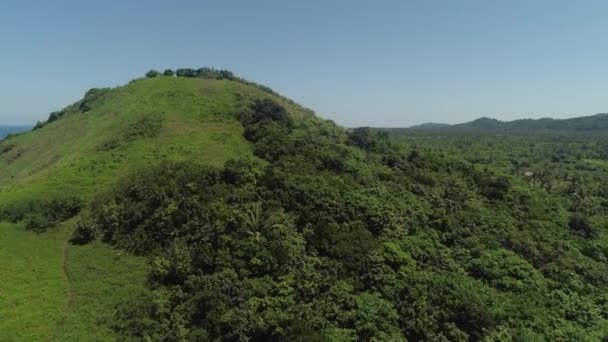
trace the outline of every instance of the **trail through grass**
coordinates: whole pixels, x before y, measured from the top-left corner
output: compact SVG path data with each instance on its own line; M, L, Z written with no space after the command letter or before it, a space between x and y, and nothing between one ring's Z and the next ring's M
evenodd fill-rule
M112 323L114 307L121 299L144 291L145 276L147 269L145 261L141 258L130 256L101 244L93 244L86 246L73 246L67 242L73 227L72 221L48 232L39 234L27 231L19 224L0 223L0 304L0 341L112 341L115 337L109 325Z

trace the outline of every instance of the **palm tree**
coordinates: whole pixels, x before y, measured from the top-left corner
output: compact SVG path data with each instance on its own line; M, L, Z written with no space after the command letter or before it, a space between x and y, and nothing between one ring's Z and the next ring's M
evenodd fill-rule
M285 217L282 211L276 211L272 212L264 211L260 202L256 202L247 209L241 216L247 228L247 233L252 236L256 242L260 242L263 237L264 232L274 229L285 227Z

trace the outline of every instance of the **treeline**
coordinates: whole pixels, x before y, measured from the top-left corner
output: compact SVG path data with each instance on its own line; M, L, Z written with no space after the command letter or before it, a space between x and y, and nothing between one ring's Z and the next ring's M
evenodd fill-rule
M75 244L99 239L131 252L150 257L150 295L124 300L113 328L126 339L226 341L388 341L427 340L460 341L601 340L608 325L608 267L605 261L608 245L605 235L594 226L598 222L568 211L567 202L534 188L496 168L481 169L457 156L434 152L419 146L403 150L384 134L363 128L341 133L323 123L304 125L294 121L284 107L269 99L256 101L238 118L258 160L231 160L221 168L204 167L192 162L166 163L119 181L115 190L100 197L93 205L91 216L82 221L74 235Z
M76 197L71 196L67 197L61 197L49 199L17 202L7 206L0 207L0 221L23 222L26 228L37 232L41 232L54 227L60 223L77 215L80 211L83 205L82 200Z
M207 67L195 69L189 68L179 68L174 71L171 69L167 69L162 72L153 69L147 72L145 76L151 78L161 76L168 76L187 77L198 78L196 77L204 78L219 79L236 80L237 78L231 71L211 68Z
M246 80L246 79L236 76L232 71L221 69L216 69L208 67L196 68L198 69L190 68L179 68L175 70L169 69L165 69L163 72L153 69L149 71L145 74L146 77L151 78L162 76L173 77L173 76L177 77L200 78L222 80L227 80L239 82L248 85L253 86L266 92L278 96L280 96L270 88L260 84Z

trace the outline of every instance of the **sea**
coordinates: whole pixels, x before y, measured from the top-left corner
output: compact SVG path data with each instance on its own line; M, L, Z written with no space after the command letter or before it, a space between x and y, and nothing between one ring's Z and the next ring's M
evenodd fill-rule
M4 139L7 135L12 134L24 132L32 129L32 127L30 126L1 126L0 124L0 140Z

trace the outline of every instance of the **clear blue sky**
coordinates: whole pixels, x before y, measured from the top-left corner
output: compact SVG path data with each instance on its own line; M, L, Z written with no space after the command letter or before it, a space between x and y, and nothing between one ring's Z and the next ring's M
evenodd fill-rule
M353 1L312 0L300 1L218 1L51 1L3 0L0 6L0 124L30 124L47 117L48 113L80 99L88 88L121 85L153 68L210 66L230 69L244 77L266 85L313 109L320 115L347 126L404 126L426 122L464 122L484 115L506 120L527 117L570 117L608 111L608 1L515 1L451 1Z

